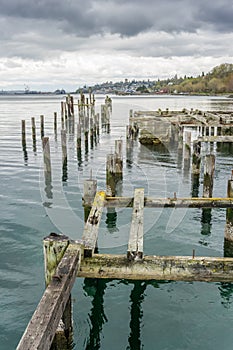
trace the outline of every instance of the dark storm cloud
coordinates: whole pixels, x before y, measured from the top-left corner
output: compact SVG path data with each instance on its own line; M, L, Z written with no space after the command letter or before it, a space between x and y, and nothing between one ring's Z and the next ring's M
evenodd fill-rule
M232 26L233 8L232 1L226 0L221 1L199 0L194 1L192 0L146 0L142 1L134 0L88 0L84 1L76 0L65 0L61 1L57 0L0 0L1 11L1 15L4 16L27 19L47 20L49 25L49 21L56 22L57 26L68 33L74 33L78 36L87 36L94 34L107 32L112 33L118 33L124 36L133 36L141 32L150 30L170 32L193 32L200 28L210 27L215 30L228 31L232 31Z

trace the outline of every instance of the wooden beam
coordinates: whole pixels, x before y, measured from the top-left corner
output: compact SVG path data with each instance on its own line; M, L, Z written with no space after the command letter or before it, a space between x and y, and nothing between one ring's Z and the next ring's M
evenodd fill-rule
M131 224L130 231L128 246L127 256L129 260L136 259L138 258L141 259L143 255L143 220L144 198L144 189L142 188L138 188L140 189L135 189L134 196L134 200L132 218Z
M70 295L81 261L81 250L79 245L75 244L70 244L67 249L50 283L46 289L39 304L32 317L17 347L17 350L49 350L59 323Z
M77 276L87 278L101 278L118 279L141 280L161 280L204 281L214 281L233 282L233 258L202 257L182 256L144 256L142 260L135 260L129 261L125 255L94 254L91 258L83 259Z
M105 201L106 195L104 191L100 191L96 193L91 210L84 228L82 239L84 241L85 247L84 252L84 256L91 256L93 253L95 249L98 235L98 230L101 218L104 205Z
M205 136L204 137L200 137L196 140L198 141L203 142L233 142L233 136Z
M233 198L175 198L177 197L171 198L154 198L144 197L144 206L152 208L170 207L183 208L226 208L233 207ZM106 197L105 206L108 207L133 207L133 197Z

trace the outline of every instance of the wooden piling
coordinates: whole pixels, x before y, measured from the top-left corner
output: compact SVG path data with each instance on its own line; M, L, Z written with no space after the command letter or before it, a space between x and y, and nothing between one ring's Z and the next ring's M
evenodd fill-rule
M21 129L22 135L22 143L23 145L26 144L26 124L25 120L22 120L21 123L21 127L22 131Z
M40 119L41 133L41 138L45 137L44 136L44 115L40 115Z
M229 241L233 242L233 207L226 209L226 217L225 234L225 238L228 242ZM227 197L229 198L233 198L233 172L232 170L232 175L230 180L228 180L227 191Z
M185 136L184 153L184 169L186 169L188 170L190 166L191 147L191 132L185 132Z
M77 149L81 149L81 125L79 122L77 125Z
M116 181L119 181L123 179L123 140L115 140L115 145L116 163Z
M196 141L193 143L193 147L192 164L192 174L197 175L201 174L200 173L201 157L201 142Z
M130 230L129 240L128 245L127 258L130 260L138 259L142 259L143 255L143 220L144 198L144 190L145 189L141 188L139 189L135 189L134 196L134 200L132 218Z
M71 290L75 281L77 273L80 267L81 259L81 250L79 244L69 244L62 259L57 268L56 272L47 288L46 289L38 306L33 315L17 347L17 350L50 350L57 327L70 297Z
M115 153L113 154L109 154L107 155L106 168L106 188L108 189L108 193L110 189L110 191L112 196L115 196L116 194L116 155Z
M203 197L208 198L206 197L210 197L211 199L213 192L213 182L215 166L215 156L211 154L207 155L206 154L204 161L204 171L203 190Z
M54 112L54 133L57 134L57 112Z
M83 205L91 207L95 196L97 191L97 181L92 179L86 179L88 180L84 180L83 189Z
M66 132L65 130L61 130L61 137L62 155L62 181L66 181L67 179L67 145L66 136Z
M36 140L36 128L35 121L35 117L33 117L31 118L32 132L32 139L34 143Z
M43 137L42 140L43 151L44 161L44 168L45 178L51 177L51 167L50 152L49 137Z

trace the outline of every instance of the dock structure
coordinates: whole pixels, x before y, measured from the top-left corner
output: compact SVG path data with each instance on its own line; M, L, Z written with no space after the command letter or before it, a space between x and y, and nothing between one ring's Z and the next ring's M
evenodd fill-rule
M181 199L177 198L169 199L149 199L144 197L144 189L135 189L133 198L108 197L104 191L97 191L87 220L84 229L82 239L78 241L74 241L65 236L53 233L44 239L45 273L47 287L38 306L33 315L18 345L17 350L50 349L54 339L60 340L55 335L68 303L74 282L76 277L108 279L149 280L155 280L210 281L233 282L233 257L203 257L197 256L193 253L189 256L147 256L143 250L143 209L147 207L156 207L161 206L168 207L177 205L189 208L199 207L218 208L228 208L232 211L233 206L232 189L232 178L228 183L228 193L231 198L199 198ZM132 220L129 235L128 249L125 255L99 254L95 252L98 236L98 231L104 206L132 206ZM228 213L227 218L226 230L231 232L232 228ZM58 343L57 349L65 349L64 344L60 348ZM232 239L232 235L228 235L228 239ZM73 323L69 320L68 324Z
M136 281L150 281L154 280L179 281L233 282L233 255L224 257L211 257L195 256L195 251L190 252L190 256L169 256L147 255L143 248L144 234L144 211L148 208L201 208L205 214L216 208L226 208L226 224L223 234L224 240L233 244L233 172L227 183L227 197L217 198L213 197L213 179L215 164L215 157L211 154L205 155L205 166L203 184L203 197L179 198L175 192L173 197L167 198L151 198L145 195L143 188L136 188L130 197L118 196L115 183L123 181L123 169L122 140L115 140L115 153L107 154L106 171L106 190L97 191L97 181L91 177L84 182L84 190L83 201L85 223L83 233L80 240L75 241L64 235L52 233L44 239L44 249L46 289L18 345L17 350L24 350L49 349L53 346L57 349L68 349L72 339L72 312L71 293L76 277L103 279L116 279ZM141 144L177 143L177 149L182 151L184 158L184 168L189 168L192 158L192 175L200 177L201 149L202 142L233 142L232 116L228 113L191 111L171 112L167 108L165 111L147 112L136 112L130 111L130 119L126 131L126 141L127 161L129 166L131 146L139 134ZM70 95L61 105L61 140L63 169L67 164L66 134L69 118L72 122L76 104L79 112L77 128L77 151L80 155L83 139L85 143L85 148L88 149L89 135L92 149L94 141L99 135L99 115L95 114L95 100L90 91L88 99L81 93L77 105ZM120 255L110 254L98 254L98 240L99 228L104 209L127 208L132 208L132 216L128 242L125 254ZM51 182L51 170L49 138L44 136L44 118L41 117L41 134L43 146L44 164L44 174ZM108 133L110 124L111 102L108 98L105 102L105 107L101 107L101 125L107 128ZM196 139L192 140L190 132L184 131L187 126L195 127L198 131ZM22 121L22 146L26 148L26 140L25 121ZM57 115L54 129L57 134ZM32 129L33 139L36 131ZM193 144L193 155L190 151Z

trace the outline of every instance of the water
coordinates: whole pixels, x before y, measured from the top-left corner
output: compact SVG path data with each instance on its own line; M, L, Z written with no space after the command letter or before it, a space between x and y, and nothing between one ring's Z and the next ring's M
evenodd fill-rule
M114 140L122 137L125 141L125 126L128 121L129 109L144 110L196 108L203 110L233 110L232 100L226 98L177 96L135 97L113 97L113 113L110 134L102 133L98 144L77 159L75 143L77 138L71 132L68 136L68 158L67 181L62 181L60 134L60 96L32 96L6 97L0 96L0 180L1 184L0 259L0 308L2 316L0 322L0 350L14 350L43 293L44 287L44 274L42 240L51 232L64 233L73 238L80 238L83 230L83 209L81 203L83 180L89 177L91 170L100 190L105 187L105 164L106 154L114 150ZM233 337L232 287L231 283L167 282L92 281L77 278L72 294L74 313L74 349L128 349L187 350L232 349ZM225 217L225 209L213 209L210 217L204 218L201 209L145 209L145 235L144 248L145 254L170 255L191 255L194 248L197 255L210 256L223 256L223 244ZM191 178L177 164L177 154L172 148L158 152L141 146L135 141L132 154L128 156L130 162L124 162L124 179L122 194L131 196L135 187L144 187L146 195L153 197L171 197L175 191L178 196L191 196ZM126 254L131 215L131 209L121 209L111 212L104 212L100 228L99 245L101 252ZM220 150L215 147L217 169L214 181L214 196L225 196L227 182L233 165L230 147ZM44 179L39 126L41 113L45 115L45 135L50 137L52 168L52 187L46 186ZM24 150L21 141L21 119L26 119L27 142ZM31 136L31 116L36 117L37 141L34 145ZM58 111L58 134L54 135L53 114ZM97 110L105 99L97 96ZM203 155L210 151L203 146ZM200 183L199 194L203 190ZM124 160L127 153L124 148Z

